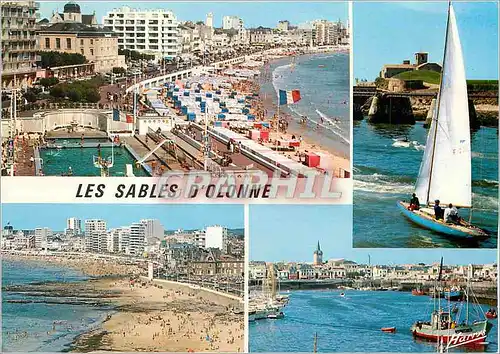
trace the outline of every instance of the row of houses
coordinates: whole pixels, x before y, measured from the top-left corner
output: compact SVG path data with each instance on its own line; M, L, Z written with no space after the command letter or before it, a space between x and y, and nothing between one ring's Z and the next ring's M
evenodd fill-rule
M426 281L431 281L437 279L439 272L439 264L426 265L422 264L397 265L393 266L377 265L373 266L360 264L351 261L343 260L329 260L321 264L307 263L274 263L275 275L279 280L300 280L323 279L370 279ZM443 280L463 280L467 278L474 280L481 280L496 281L497 277L497 264L470 265L443 266L441 276ZM264 280L267 276L267 268L265 262L251 262L249 270L249 278L253 280Z

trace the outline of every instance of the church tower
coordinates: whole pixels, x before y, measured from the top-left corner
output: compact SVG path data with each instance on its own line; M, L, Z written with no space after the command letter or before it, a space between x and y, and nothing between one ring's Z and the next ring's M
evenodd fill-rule
M322 260L323 254L323 253L321 250L319 241L318 240L317 248L314 252L313 257L313 265L321 265L323 262L323 258Z

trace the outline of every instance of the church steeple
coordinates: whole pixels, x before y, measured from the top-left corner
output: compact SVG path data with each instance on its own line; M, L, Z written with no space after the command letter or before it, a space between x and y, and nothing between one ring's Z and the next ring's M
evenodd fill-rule
M318 239L317 248L318 253L320 251L321 251L320 247L320 243Z

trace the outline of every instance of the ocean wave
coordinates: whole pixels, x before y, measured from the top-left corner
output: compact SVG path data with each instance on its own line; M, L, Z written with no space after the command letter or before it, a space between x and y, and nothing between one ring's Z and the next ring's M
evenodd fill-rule
M354 190L384 194L409 194L413 192L414 188L413 184L399 183L392 181L385 181L381 179L364 180L354 179Z
M415 150L420 151L425 149L425 145L421 145L418 141L408 141L397 139L391 139L395 142L391 145L394 147L410 148L414 148Z
M484 211L489 212L498 213L498 198L494 196L489 196L477 193L473 193L472 195L473 205L473 210L480 211Z

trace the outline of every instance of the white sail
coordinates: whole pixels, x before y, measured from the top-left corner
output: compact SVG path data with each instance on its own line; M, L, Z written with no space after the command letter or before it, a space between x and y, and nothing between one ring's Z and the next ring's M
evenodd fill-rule
M427 202L438 199L444 204L452 203L457 206L471 207L471 158L469 116L467 88L463 57L456 20L453 8L450 4L441 84L435 119L433 119L416 187L419 194L424 193L422 200ZM428 187L424 187L425 180Z
M433 200L427 200L429 195L428 192L429 192L430 180L429 180L431 169L431 164L433 157L434 147L434 143L436 124L436 110L437 106L435 106L432 114L431 123L426 142L425 147L423 158L421 163L419 172L418 177L415 188L415 192L421 203L426 205Z

